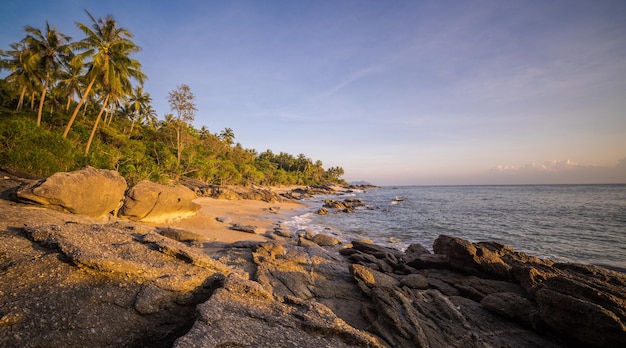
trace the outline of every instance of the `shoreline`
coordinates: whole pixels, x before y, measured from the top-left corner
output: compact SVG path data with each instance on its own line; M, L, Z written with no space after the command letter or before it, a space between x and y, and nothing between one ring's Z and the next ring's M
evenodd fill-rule
M482 345L497 346L565 347L570 346L621 347L626 339L624 305L626 277L618 272L583 264L565 264L533 257L496 242L475 243L443 234L433 243L433 252L418 243L403 251L362 241L338 246L331 237L306 239L284 238L272 232L272 227L313 208L309 201L287 200L277 203L249 200L230 200L200 197L193 200L201 206L194 216L167 223L144 223L121 219L97 219L0 199L0 268L4 281L0 289L0 346L138 346L167 347L246 345L316 346L351 347L414 347L416 343L461 347ZM231 223L258 227L254 234L230 230ZM186 240L170 237L179 229L198 239Z
M307 204L293 200L271 203L254 200L230 200L205 197L199 197L193 201L200 205L200 209L193 216L167 223L149 224L155 227L163 227L181 229L197 234L208 242L214 242L231 243L241 241L266 241L270 240L269 234L282 223L294 216L307 207ZM255 233L238 231L231 229L232 224L255 227ZM218 221L219 217L223 222Z

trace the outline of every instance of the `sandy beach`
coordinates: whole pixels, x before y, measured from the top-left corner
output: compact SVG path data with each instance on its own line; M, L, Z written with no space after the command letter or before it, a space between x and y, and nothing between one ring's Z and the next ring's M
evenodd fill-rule
M166 224L154 224L154 226L163 226L182 229L199 234L208 241L213 241L229 243L245 240L263 241L268 239L263 234L268 231L272 231L276 225L287 220L291 217L297 215L302 209L306 209L306 205L296 201L286 201L278 203L270 203L253 200L229 200L200 197L193 201L201 206L200 210L193 216ZM229 228L234 224L257 227L257 234L238 231ZM221 223L218 218L225 221Z
M152 223L134 222L122 219L105 220L48 209L40 206L20 204L4 199L0 199L0 229L15 228L52 224L62 225L68 222L90 224L100 224L118 221L134 224L141 228L166 227L186 230L198 234L206 241L212 241L228 243L246 240L263 241L268 239L264 234L268 231L272 231L274 227L307 208L306 204L293 200L285 200L281 202L271 203L255 200L231 200L200 197L193 201L202 206L194 216L166 223ZM230 229L232 224L248 226L254 226L257 233L252 233L237 231ZM223 222L217 221L219 217Z

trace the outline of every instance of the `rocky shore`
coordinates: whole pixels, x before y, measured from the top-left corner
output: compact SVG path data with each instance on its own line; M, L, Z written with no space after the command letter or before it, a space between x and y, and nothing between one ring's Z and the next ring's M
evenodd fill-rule
M473 243L450 236L439 236L432 247L433 253L417 243L402 251L380 246L364 240L344 245L328 236L293 233L280 229L269 233L264 240L230 243L203 241L192 232L143 224L135 219L94 218L6 200L15 190L15 185L30 183L11 176L3 182L0 216L8 221L0 230L0 347L90 346L95 347L535 347L622 347L626 345L626 275L596 266L555 262L536 258L495 243Z

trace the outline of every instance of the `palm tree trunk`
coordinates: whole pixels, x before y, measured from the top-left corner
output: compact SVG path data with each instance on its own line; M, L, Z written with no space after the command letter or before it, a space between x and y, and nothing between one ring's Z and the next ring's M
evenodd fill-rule
M24 98L26 91L27 87L25 85L22 89L16 110L17 111L21 110L21 109L23 105Z
M131 124L130 133L129 131L129 136L132 136L132 134L136 118L137 115L135 114L132 120Z
M181 145L181 128L180 121L179 119L178 124L176 129L177 139L177 162L179 166L181 162L182 143Z
M96 79L96 77L92 78L92 79L87 87L83 96L79 102L72 115L65 129L63 134L63 138L67 138L67 136L76 117L80 109L80 108L85 101Z
M69 111L70 104L73 99L73 95L72 93L72 96L70 96L68 97L66 106L65 110L68 111Z
M107 95L102 105L102 107L97 117L88 140L85 151L86 156L89 152L90 147L94 136L98 125L102 114L107 105L109 99L109 95Z
M40 126L41 122L41 121L43 106L47 90L47 86L48 82L49 74L47 74L43 86L42 93L39 105L37 120L37 126Z
M33 91L30 96L31 98L31 111L34 111L35 96L35 92Z

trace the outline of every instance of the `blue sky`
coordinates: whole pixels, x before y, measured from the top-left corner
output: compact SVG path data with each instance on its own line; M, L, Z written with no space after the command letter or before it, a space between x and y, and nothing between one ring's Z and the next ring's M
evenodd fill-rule
M43 28L46 20L75 39L83 38L74 22L90 23L84 8L98 18L112 14L120 26L130 29L142 51L137 57L149 79L144 84L160 117L170 112L166 95L180 84L188 84L198 100L195 127L207 126L214 134L229 126L235 132L235 140L247 148L305 155L328 166L342 166L347 180L366 180L379 185L424 184L470 184L626 182L626 0L476 1L116 1L67 0L53 1L13 1L0 4L0 49L23 38L25 25Z

